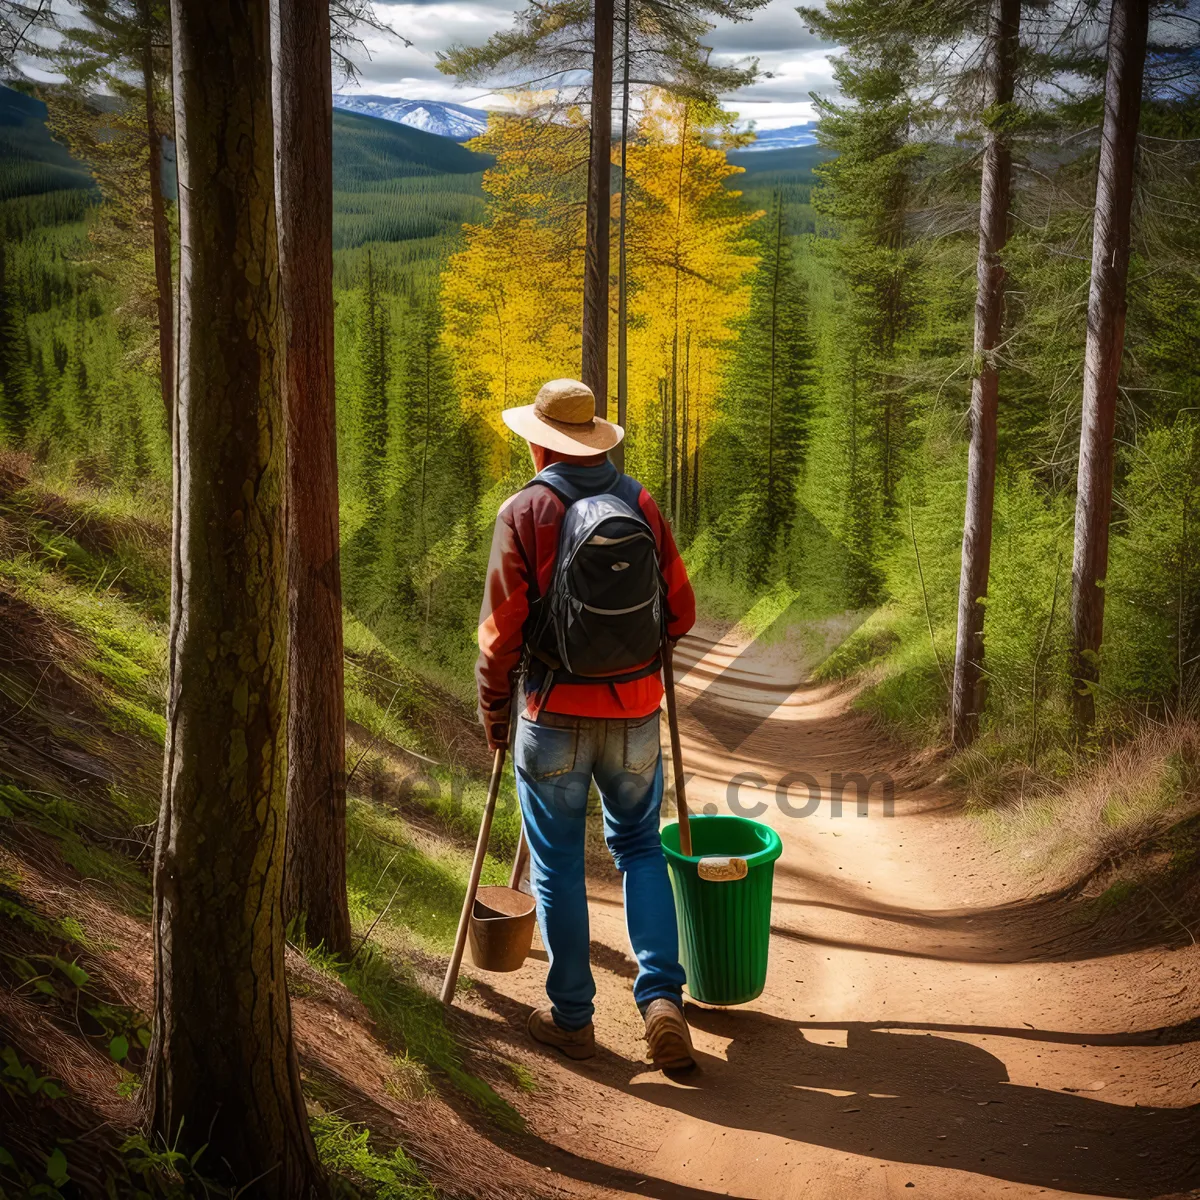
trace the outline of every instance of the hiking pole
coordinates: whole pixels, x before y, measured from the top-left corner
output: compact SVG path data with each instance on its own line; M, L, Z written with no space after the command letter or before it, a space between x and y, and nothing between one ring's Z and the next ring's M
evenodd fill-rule
M492 770L484 812L482 818L469 880L457 930L453 952L447 969L440 996L442 1004L452 1004L467 939L470 921L486 853L503 771L506 749L502 747L495 750Z
M676 795L681 853L689 858L692 854L692 844L683 773L683 764L678 722L673 665L673 648L668 638L664 637L661 652L672 756L674 782Z

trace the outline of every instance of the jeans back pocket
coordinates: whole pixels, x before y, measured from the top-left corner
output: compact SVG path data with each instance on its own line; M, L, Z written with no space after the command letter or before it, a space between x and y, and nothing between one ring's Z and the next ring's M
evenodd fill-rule
M643 777L648 776L656 767L660 751L660 713L656 710L652 715L640 720L630 720L625 722L625 737L624 766L626 770Z
M579 731L577 726L565 726L542 724L522 718L519 720L516 746L516 765L533 780L541 780L569 773L575 768Z

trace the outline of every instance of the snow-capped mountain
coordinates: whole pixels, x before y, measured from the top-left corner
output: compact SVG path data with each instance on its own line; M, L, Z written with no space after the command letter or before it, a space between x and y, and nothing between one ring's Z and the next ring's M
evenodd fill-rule
M465 141L483 132L488 118L484 111L453 103L375 95L334 94L333 101L335 107L395 122L458 141Z
M756 141L743 148L742 152L774 150L807 146L816 144L815 121L780 129L756 130Z

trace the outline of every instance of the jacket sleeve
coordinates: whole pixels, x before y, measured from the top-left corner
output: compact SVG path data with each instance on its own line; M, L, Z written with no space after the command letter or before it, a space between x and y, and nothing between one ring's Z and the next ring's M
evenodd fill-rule
M667 634L673 640L680 638L690 630L695 623L696 607L694 594L685 565L676 545L672 530L663 517L653 497L644 487L639 498L639 506L655 534L658 543L660 564L666 586Z
M529 584L527 567L518 545L508 505L497 516L488 566L477 636L480 651L476 666L476 678L479 700L479 716L492 747L507 745L512 696L513 674L519 663L523 644L523 628L529 612Z

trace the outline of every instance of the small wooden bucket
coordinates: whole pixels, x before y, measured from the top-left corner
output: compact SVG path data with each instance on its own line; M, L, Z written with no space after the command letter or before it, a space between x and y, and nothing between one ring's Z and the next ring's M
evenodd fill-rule
M471 960L480 969L492 972L511 972L520 969L531 948L535 921L535 900L517 889L500 886L478 888L469 924L469 944Z

